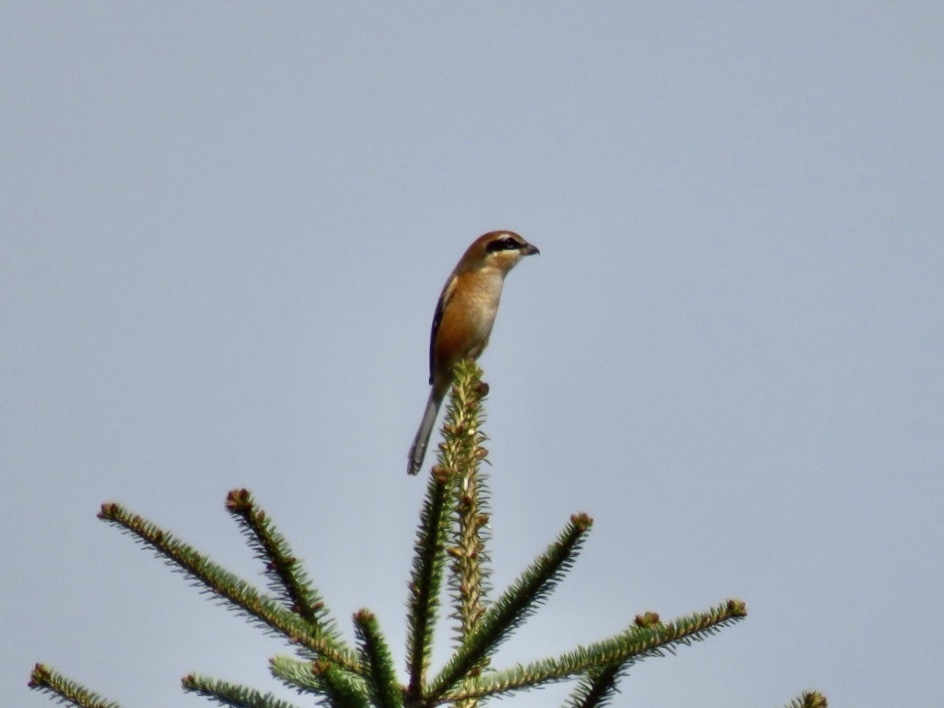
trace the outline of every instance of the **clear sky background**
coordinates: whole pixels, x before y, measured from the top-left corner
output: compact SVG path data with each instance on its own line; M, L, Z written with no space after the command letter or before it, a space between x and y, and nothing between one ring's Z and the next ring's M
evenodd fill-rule
M292 696L268 675L266 659L288 649L211 602L95 514L103 501L119 500L261 586L259 569L222 505L228 489L249 486L294 546L350 637L349 615L364 606L377 612L403 665L405 585L424 480L405 476L405 457L426 398L428 331L439 288L469 241L488 229L515 229L542 250L511 273L490 348L480 362L489 380L495 586L502 589L579 510L596 519L586 550L560 590L495 661L501 667L609 636L647 609L671 618L736 597L747 601L749 619L701 644L636 667L625 682L617 706L777 706L814 687L838 706L938 706L944 691L944 65L944 4L939 2L497 3L0 2L0 452L2 541L0 692L6 705L52 705L25 685L36 660L50 664L127 706L207 705L179 691L179 677L194 670ZM522 706L556 706L566 685L510 702Z

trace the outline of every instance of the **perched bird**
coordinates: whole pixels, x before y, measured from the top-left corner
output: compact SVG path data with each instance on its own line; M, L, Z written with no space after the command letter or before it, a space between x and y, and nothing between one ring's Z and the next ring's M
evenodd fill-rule
M507 231L494 231L482 235L470 245L447 280L437 304L432 325L430 344L430 392L428 401L408 458L408 473L415 475L421 468L440 406L452 382L454 365L466 359L477 359L487 346L498 308L505 276L523 257L539 253L538 249L513 232Z

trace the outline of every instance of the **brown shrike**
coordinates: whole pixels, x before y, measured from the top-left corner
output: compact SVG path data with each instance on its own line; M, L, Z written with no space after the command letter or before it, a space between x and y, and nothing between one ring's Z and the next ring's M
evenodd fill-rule
M513 232L507 231L494 231L485 234L474 241L464 254L449 277L440 296L433 319L430 344L430 392L428 401L408 458L408 473L414 475L420 470L441 404L452 383L454 366L462 360L478 358L487 346L498 308L505 276L523 257L539 253L538 249Z

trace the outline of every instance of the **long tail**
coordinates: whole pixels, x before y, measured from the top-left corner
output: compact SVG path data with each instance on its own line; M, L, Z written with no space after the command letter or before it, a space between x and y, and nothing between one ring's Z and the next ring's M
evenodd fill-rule
M409 474L416 475L421 468L443 398L445 391L437 391L437 386L432 386L422 419L409 453L407 470Z

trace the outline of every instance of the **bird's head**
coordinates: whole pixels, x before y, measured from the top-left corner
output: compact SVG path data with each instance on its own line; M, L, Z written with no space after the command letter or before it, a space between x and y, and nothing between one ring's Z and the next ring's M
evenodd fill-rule
M472 243L460 261L457 272L482 268L494 268L505 274L511 270L523 257L540 253L539 249L529 243L519 235L510 231L492 231L481 236Z

